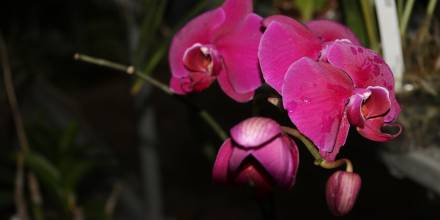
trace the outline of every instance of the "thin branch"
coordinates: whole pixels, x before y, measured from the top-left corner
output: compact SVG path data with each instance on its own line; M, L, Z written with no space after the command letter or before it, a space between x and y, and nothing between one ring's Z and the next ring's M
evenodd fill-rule
M34 219L37 220L45 220L44 215L42 207L43 206L43 202L38 181L34 174L30 172L28 174L28 182L29 192L31 196L33 215Z
M340 159L333 161L328 161L321 157L321 156L315 145L305 136L302 134L296 129L290 127L284 126L282 128L284 132L300 140L306 147L315 159L314 164L321 167L325 169L334 169L344 165L346 165L346 171L348 172L352 172L353 170L353 166L350 160L345 158Z
M77 60L109 68L121 71L127 73L125 74L134 75L143 80L167 94L177 98L183 102L197 111L199 116L204 120L206 124L210 126L211 128L217 135L221 140L225 140L227 137L226 133L217 122L207 111L200 108L186 98L179 96L175 96L175 94L170 90L168 86L159 81L145 73L141 71L136 70L133 66L128 66L117 63L103 59L90 56L82 54L77 53L74 55L74 59Z
M112 219L113 213L121 193L122 189L122 188L121 184L117 183L115 185L114 183L113 189L110 195L105 204L105 212L108 218Z
M21 220L27 220L28 218L27 210L23 187L24 183L24 164L25 156L29 148L29 145L27 140L22 118L19 109L14 88L12 76L8 54L6 44L1 33L0 34L0 49L1 63L3 68L3 72L5 88L8 100L13 116L14 121L19 143L20 149L17 155L16 165L17 169L15 183L15 203L18 214Z

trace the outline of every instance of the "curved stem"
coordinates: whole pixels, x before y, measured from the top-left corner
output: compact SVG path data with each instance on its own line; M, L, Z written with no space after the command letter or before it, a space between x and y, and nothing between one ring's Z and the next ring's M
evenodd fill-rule
M349 172L353 172L353 166L350 160L345 158L334 161L328 161L321 157L320 153L319 152L316 148L314 144L303 135L296 129L290 127L284 126L282 128L284 132L300 140L306 147L315 159L315 160L314 164L321 167L325 169L332 169L337 168L345 164L346 166L346 171Z
M324 160L321 156L319 152L316 148L315 145L297 130L293 128L285 126L282 126L283 131L292 136L298 139L305 145L308 150L312 155L315 159L315 165L318 165Z
M319 165L323 168L328 169L332 169L337 168L344 165L345 163L346 167L346 171L349 172L353 172L353 167L351 161L348 159L343 158L335 161L329 161L323 160Z
M195 108L199 116L204 120L206 124L210 126L211 128L217 135L221 140L225 140L227 137L226 133L217 122L207 111L200 108L191 102L187 99L178 97L170 90L168 86L148 75L143 72L137 70L132 66L128 66L110 61L103 59L90 56L82 54L77 53L74 55L74 59L77 60L109 68L121 71L127 73L125 74L134 75L143 80L167 94L177 98L185 103L189 106Z
M3 69L4 84L6 92L6 94L12 114L16 130L18 142L20 147L17 155L16 164L17 169L15 179L15 188L14 197L16 209L19 219L25 220L29 219L28 214L26 202L26 198L24 194L25 158L27 153L29 149L29 145L22 117L19 108L14 86L7 48L1 32L0 35L0 62Z

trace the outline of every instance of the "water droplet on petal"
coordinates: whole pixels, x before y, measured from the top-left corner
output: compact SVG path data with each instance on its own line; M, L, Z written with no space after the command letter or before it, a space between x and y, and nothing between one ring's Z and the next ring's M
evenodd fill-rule
M307 104L311 103L311 99L307 97L303 97L302 99L303 103Z

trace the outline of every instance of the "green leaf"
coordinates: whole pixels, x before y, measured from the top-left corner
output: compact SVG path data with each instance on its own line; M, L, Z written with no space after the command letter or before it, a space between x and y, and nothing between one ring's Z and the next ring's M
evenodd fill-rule
M301 19L304 21L308 21L308 20L312 19L315 12L320 10L321 9L325 6L326 2L325 0L294 0L294 3L298 10L300 11L301 15Z
M359 1L347 0L342 0L341 2L342 4L343 14L346 25L353 31L362 43L363 45L367 45L369 44L365 24L361 15L360 17L361 11L361 9Z
M26 156L26 161L25 159L26 164L36 175L42 184L48 186L49 188L58 189L61 182L61 176L59 171L58 170L51 162L41 155L37 153L33 152L28 152Z

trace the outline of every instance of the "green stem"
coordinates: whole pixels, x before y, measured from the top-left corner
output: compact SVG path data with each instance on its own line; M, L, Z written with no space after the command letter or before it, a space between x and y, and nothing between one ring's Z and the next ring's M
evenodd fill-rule
M143 72L137 70L132 66L128 66L117 63L103 59L90 56L82 54L77 53L74 55L74 59L77 60L109 68L121 71L127 73L125 74L134 75L143 80L167 94L175 97L173 92L169 88L168 86L148 75ZM183 100L186 104L192 107L195 107L199 115L211 128L217 135L221 140L226 140L227 136L226 132L225 132L214 118L205 110L199 108L188 100L186 99L178 99Z
M406 31L409 19L411 15L415 0L407 0L405 6L403 14L400 20L400 33L403 40L406 32Z
M335 161L327 161L323 160L319 165L323 168L328 169L332 169L337 168L341 166L346 165L346 171L349 172L353 172L353 166L350 160L348 159L343 158Z
M200 110L199 113L200 117L211 127L221 140L225 140L228 137L226 133L216 121L206 110Z
M284 132L300 140L305 146L311 154L315 159L315 165L319 165L324 160L321 156L319 152L316 148L315 145L297 130L293 128L285 126L282 127L282 128Z
M282 128L284 132L300 140L306 147L315 159L315 160L314 164L321 167L325 169L332 169L337 168L345 164L346 166L346 171L349 172L353 172L353 166L350 160L345 158L334 161L328 161L322 158L319 152L316 148L314 144L303 135L296 129L290 127L284 126Z
M374 13L372 8L370 4L370 0L361 0L361 4L364 18L366 25L370 46L372 49L378 52L380 49L376 26L375 24Z

